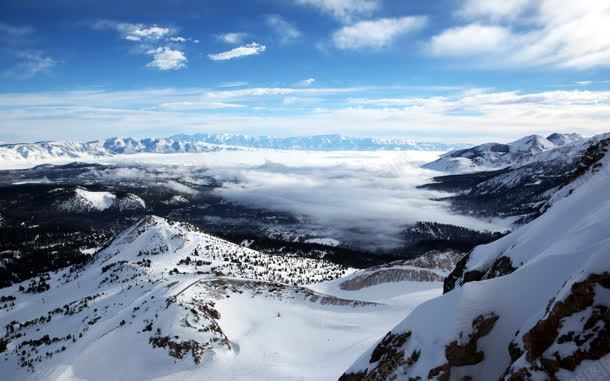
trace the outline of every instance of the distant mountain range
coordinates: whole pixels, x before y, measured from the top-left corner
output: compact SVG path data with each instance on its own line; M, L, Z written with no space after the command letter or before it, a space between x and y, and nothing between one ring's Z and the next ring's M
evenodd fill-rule
M213 144L252 148L258 148L292 150L310 150L321 151L344 150L410 150L433 151L444 151L464 148L472 146L467 144L452 144L433 142L419 142L412 139L404 138L351 137L339 135L322 135L291 137L283 137L257 136L226 134L196 134L194 135L175 135L170 138L178 141L195 143L202 142Z
M403 150L444 151L465 148L469 145L422 142L397 138L371 138L349 137L338 135L326 135L280 138L265 136L258 136L219 134L198 134L194 135L177 135L167 138L143 138L145 139L115 137L104 140L93 141L84 143L51 141L28 143L0 144L0 160L33 160L74 159L85 157L110 156L120 154L151 153L194 153L255 148L260 149L307 150L323 151L342 150Z
M424 166L425 168L445 172L461 173L466 172L489 170L525 165L533 161L550 160L559 155L570 155L581 150L587 139L577 134L563 134L555 133L545 137L538 135L530 135L507 144L488 143L469 148L456 150L446 153L437 160Z

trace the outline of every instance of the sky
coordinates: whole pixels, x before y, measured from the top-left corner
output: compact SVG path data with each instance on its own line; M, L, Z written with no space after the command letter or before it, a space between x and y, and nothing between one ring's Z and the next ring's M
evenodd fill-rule
M491 141L503 142L533 133L574 132L589 135L610 131L610 3L606 0L449 0L427 1L357 0L165 0L133 1L53 0L1 0L0 7L0 142L17 142L47 140L89 140L114 136L159 137L182 133L238 133L254 135L292 136L336 133L355 136L404 136L420 140L477 143Z

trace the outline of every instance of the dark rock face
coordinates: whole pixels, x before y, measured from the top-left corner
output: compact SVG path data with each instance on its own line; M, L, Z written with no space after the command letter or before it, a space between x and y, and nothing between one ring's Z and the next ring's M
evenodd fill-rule
M465 344L459 344L458 341L454 341L445 347L445 355L451 367L458 366L474 365L480 362L484 359L484 353L477 350L477 343L480 338L489 334L490 333L499 317L495 314L492 313L485 316L483 314L476 317L472 324L473 330Z
M452 251L442 252L432 251L413 259L396 261L377 266L371 267L356 274L352 277L343 281L339 286L342 290L359 290L364 288L386 283L410 281L411 282L443 282L445 274L453 269L458 261L462 258L463 254L459 252Z
M443 293L447 293L455 288L457 282L460 281L464 274L465 267L470 257L470 253L461 259L456 265L453 271L445 278L443 286Z
M389 332L374 349L369 360L369 364L375 364L373 368L362 372L343 374L338 381L382 381L395 379L394 373L399 369L405 369L416 363L419 358L420 352L416 350L411 353L408 357L405 358L404 347L411 336L411 332L407 331L399 334Z
M364 274L345 281L339 285L342 290L359 290L363 288L384 283L393 282L411 281L414 282L441 282L444 278L436 273L422 269L417 270L413 269L389 269L385 270L381 270L370 274Z
M471 255L467 255L457 264L455 269L445 278L443 292L446 293L452 290L457 286L470 282L496 278L498 277L507 275L516 270L509 257L501 256L494 262L490 268L484 271L476 270L466 271L466 265Z
M566 181L563 186L568 184L585 173L590 170L595 171L599 169L598 163L606 154L610 145L610 138L601 140L597 143L592 145L586 149L576 164L576 168L572 171L566 179Z
M515 271L516 269L512 264L512 262L510 258L504 256L500 256L494 263L491 268L487 271L483 277L483 279L491 279L507 275Z
M513 342L509 347L513 363L505 372L505 378L511 380L525 380L530 378L533 373L541 373L549 379L557 379L556 374L561 370L573 371L585 360L598 360L610 353L610 302L607 297L610 287L610 272L600 274L592 274L582 281L575 283L571 286L571 293L563 300L554 303L545 317L533 326L522 338L523 351L519 349L519 344ZM574 344L569 346L570 350L560 351L551 349L561 345L565 349L567 344Z
M487 336L493 329L499 317L494 313L490 313L485 315L480 315L475 318L472 323L472 331L467 338L463 338L461 332L459 340L452 341L445 348L445 356L448 362L429 371L428 379L435 379L439 381L448 381L451 377L451 369L455 367L459 367L478 364L483 360L485 356L484 352L478 350L478 340L482 337Z

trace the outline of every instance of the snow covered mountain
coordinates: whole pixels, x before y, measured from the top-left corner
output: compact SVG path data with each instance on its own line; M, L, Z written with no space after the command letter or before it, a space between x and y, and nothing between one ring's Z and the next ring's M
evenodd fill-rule
M508 235L490 244L479 246L463 259L445 282L445 294L421 305L359 358L339 380L345 381L366 380L571 380L608 371L607 365L610 358L610 233L610 155L606 152L604 156L575 176L572 181L555 193L546 212L533 221Z
M350 137L339 135L324 135L289 137L254 136L229 134L196 134L194 135L175 135L170 138L181 141L198 142L253 148L265 148L270 149L327 151L338 150L412 150L435 151L444 151L467 147L467 144L449 144L437 142L419 142L412 139L402 138L386 138Z
M77 187L67 200L57 202L56 206L59 210L67 212L80 212L82 213L94 211L103 211L111 208L115 208L121 211L143 209L147 208L144 200L135 194L128 194L122 197L118 197L115 193L104 191L91 191ZM70 193L72 192L60 188L52 191L56 193Z
M445 172L461 173L465 172L491 170L509 167L515 167L527 164L533 161L548 160L561 156L569 156L582 149L586 139L576 134L563 134L553 133L546 138L538 135L532 135L524 137L508 144L490 143L446 153L437 160L424 166L424 168Z
M461 213L488 217L493 216L516 217L522 224L540 215L549 199L561 188L592 166L605 155L610 139L610 132L581 140L566 135L566 139L578 140L577 142L551 149L542 149L541 147L549 147L548 143L531 145L521 143L521 147L527 146L536 147L523 152L531 152L524 156L514 156L515 162L501 169L487 170L477 167L478 171L438 176L434 178L434 182L421 186L424 188L453 193L453 195L444 199L451 202L454 209ZM540 140L524 138L521 142L534 142ZM447 158L441 159L428 165L436 165ZM510 160L507 155L500 160ZM536 150L537 154L530 153Z
M211 152L223 150L235 150L241 148L262 148L271 149L328 151L335 150L405 150L444 151L462 148L468 146L463 144L453 144L418 142L409 139L391 138L360 138L331 135L279 138L264 136L258 136L219 134L215 135L203 134L194 135L176 135L169 138L146 138L142 139L114 137L104 140L83 143L71 142L54 142L56 141L28 143L0 144L0 160L23 160L38 161L60 159L76 159L86 157L110 156L120 154L151 153L190 153Z
M100 141L95 141L83 143L69 142L44 142L8 144L0 145L0 160L12 161L27 160L35 162L39 161L61 159L73 159L110 156L118 154L151 153L188 153L211 152L238 148L217 145L200 142L189 142L170 139L149 139L119 138L115 137Z
M151 216L143 219L122 233L83 264L47 273L0 290L0 323L4 330L0 338L0 375L9 380L109 380L192 379L285 380L298 373L306 380L335 380L353 359L354 354L372 344L377 337L396 323L402 314L422 302L440 294L443 278L425 279L388 278L383 285L378 282L355 289L340 290L341 276L349 276L353 270L321 260L285 255L267 255L208 235L189 225ZM433 274L447 273L450 263L460 257L451 253L440 253L418 263ZM421 270L414 261L408 268L415 272ZM393 264L382 269L391 271Z

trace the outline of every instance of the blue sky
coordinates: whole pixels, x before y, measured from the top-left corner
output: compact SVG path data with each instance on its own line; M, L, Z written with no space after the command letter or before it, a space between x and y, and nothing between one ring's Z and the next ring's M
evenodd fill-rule
M606 131L610 112L610 4L605 0L569 2L561 0L465 0L413 1L367 0L135 1L3 0L0 6L0 110L5 114L0 124L0 141L10 142L48 139L85 140L117 135L156 136L196 132L266 134L282 136L327 133L378 136L408 136L424 140L486 141L511 139L525 134L570 131L593 134Z

